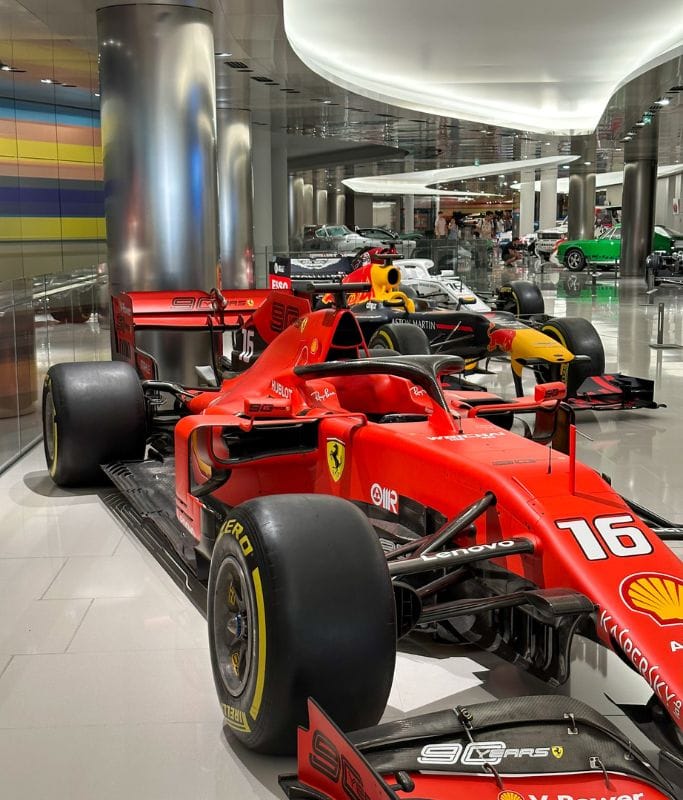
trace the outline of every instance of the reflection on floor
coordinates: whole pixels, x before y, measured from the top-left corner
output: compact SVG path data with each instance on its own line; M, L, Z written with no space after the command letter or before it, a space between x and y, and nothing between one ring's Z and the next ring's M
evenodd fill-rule
M137 540L110 514L97 492L65 492L54 487L46 474L41 449L37 447L0 478L0 771L3 798L69 800L228 798L240 799L280 797L276 775L292 768L291 760L256 757L225 740L211 677L204 620ZM657 378L658 399L669 407L655 411L580 415L579 426L591 439L579 439L580 456L601 471L611 473L616 489L673 519L683 520L683 472L679 453L683 396L683 350L653 351L647 345L655 339L656 305L647 307L645 295L635 295L619 303L555 301L555 311L592 318L604 338L608 369ZM415 638L402 647L386 718L518 694L550 692L548 687L492 657ZM612 702L645 702L650 693L642 680L611 654L581 639L575 642L571 682L561 690L587 702L615 720L642 745L642 740ZM667 340L683 344L683 319L677 295L667 296ZM494 379L498 388L512 388L507 369Z

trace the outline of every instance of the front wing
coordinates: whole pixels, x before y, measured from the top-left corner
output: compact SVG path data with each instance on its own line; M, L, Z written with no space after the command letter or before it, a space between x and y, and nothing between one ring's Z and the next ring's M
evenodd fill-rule
M436 800L475 796L479 800L584 800L592 797L614 800L674 800L675 790L609 721L581 702L557 695L508 699L448 710L393 722L345 736L313 701L309 701L309 728L298 730L298 777L281 777L280 783L288 797L321 800L382 800L409 797Z

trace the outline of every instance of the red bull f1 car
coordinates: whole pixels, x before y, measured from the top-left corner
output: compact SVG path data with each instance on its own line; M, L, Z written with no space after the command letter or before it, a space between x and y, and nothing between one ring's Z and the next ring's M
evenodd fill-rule
M206 583L210 650L217 692L229 732L250 749L270 753L290 752L312 696L345 731L373 726L383 714L393 677L397 641L408 634L447 632L451 640L475 644L558 686L568 678L570 645L577 630L617 652L652 688L650 714L668 771L680 768L683 691L683 567L664 540L682 535L677 527L623 499L604 478L576 460L571 408L563 402L567 388L560 382L537 385L533 395L511 400L448 388L446 377L461 373L465 361L452 355L371 356L356 315L343 306L344 287L338 287L335 306L312 311L306 298L279 292L182 293L126 293L113 299L114 362L57 364L47 373L42 400L45 452L50 476L60 486L89 485L107 475L128 500L142 528L155 528L172 560ZM154 355L137 347L143 332L181 329L205 335L218 374L224 332L239 329L246 349L254 330L268 343L260 357L240 374L223 373L216 388L191 388L164 379ZM609 752L587 746L581 763L590 787L603 780L614 783L611 796L638 797L641 762L616 742ZM521 748L525 734L488 730L485 711L450 715L463 729L445 731L451 758L471 741ZM535 795L539 783L507 782L496 756L479 755L480 766L499 778L497 800ZM495 423L508 413L528 420L522 436ZM565 746L559 732L542 741L529 729L529 747ZM430 752L420 751L425 775L443 771ZM498 721L517 716L521 732L531 711L511 708ZM566 730L582 729L584 715L567 710ZM440 797L427 778L420 779L419 797ZM382 797L380 789L359 788L351 797ZM615 775L613 765L622 758L625 777ZM582 797L579 779L567 796ZM653 789L645 798L668 796ZM398 796L417 796L402 787Z
M280 257L270 264L270 287L322 294L323 301L331 302L329 278L360 287L346 293L346 301L356 316L365 337L372 348L387 348L403 354L436 353L457 355L466 360L465 374L474 374L493 356L509 357L517 396L524 395L523 374L525 369L531 371L539 382L561 380L567 385L567 401L577 410L608 410L659 407L654 400L654 381L615 373L605 373L605 354L599 334L588 320L578 317L551 317L545 314L543 297L537 286L525 281L513 281L502 286L493 302L494 310L479 312L467 307L476 297L463 297L459 308L447 308L418 296L403 285L399 268L392 263L393 254L381 252L376 248L356 258L304 263ZM479 389L467 383L462 376L455 380L460 389ZM363 263L348 273L344 272L359 262ZM262 347L265 343L256 338L256 343Z

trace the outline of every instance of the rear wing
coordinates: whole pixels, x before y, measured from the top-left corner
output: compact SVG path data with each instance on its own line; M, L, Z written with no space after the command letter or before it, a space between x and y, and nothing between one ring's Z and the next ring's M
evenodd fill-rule
M269 290L238 290L222 293L216 289L209 293L197 290L177 291L123 292L112 297L112 351L115 358L126 361L132 365L143 379L158 379L158 366L153 354L145 351L141 345L138 335L148 331L168 330L185 332L189 336L206 337L206 361L214 366L218 364L222 355L222 335L224 331L238 329L259 309L270 295Z

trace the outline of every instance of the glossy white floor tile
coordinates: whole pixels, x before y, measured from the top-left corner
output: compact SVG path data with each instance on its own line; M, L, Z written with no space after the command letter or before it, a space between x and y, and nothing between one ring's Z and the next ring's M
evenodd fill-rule
M244 800L281 797L276 775L292 770L291 760L257 757L226 740L215 696L206 641L205 621L141 544L109 513L96 492L72 492L55 488L45 470L41 448L36 448L0 477L0 797L4 800L177 800L189 798ZM651 411L579 414L579 428L591 439L579 438L579 457L610 475L617 490L676 521L683 521L683 350L653 351L647 345L655 340L657 307L638 294L617 302L547 300L550 310L590 318L603 335L608 369L656 379L657 399L669 407ZM527 693L550 693L549 686L490 656L417 638L403 643L386 718ZM612 702L645 702L650 694L643 681L615 656L579 638L574 643L571 680L561 690L591 704L643 744L643 740ZM666 294L667 339L683 345L683 298ZM488 383L504 393L513 390L508 367L500 370Z

